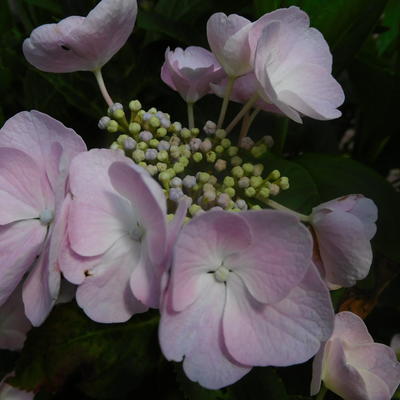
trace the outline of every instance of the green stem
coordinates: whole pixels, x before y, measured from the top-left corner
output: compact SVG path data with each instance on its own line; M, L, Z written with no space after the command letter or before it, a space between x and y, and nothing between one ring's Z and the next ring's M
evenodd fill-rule
M295 216L301 220L303 222L311 223L310 222L311 218L307 215L299 213L280 204L271 199L267 199L263 201L265 202L265 204L274 209L287 212Z
M320 391L317 396L315 400L323 400L328 390L325 385L322 384Z
M254 93L252 97L245 103L241 110L231 122L226 129L226 133L229 133L236 125L242 118L253 106L259 97L257 93Z
M108 92L104 82L101 70L101 68L98 69L93 71L94 74L96 78L99 88L104 99L108 105L108 106L112 106L114 102L113 101Z
M260 111L260 109L259 108L255 108L251 114L249 116L247 113L243 120L242 130L241 130L239 138L239 144L241 140L248 135L249 130L255 118ZM247 118L245 117L248 116Z
M217 129L219 129L222 127L225 117L228 106L234 83L236 79L236 77L228 77L223 100L219 116L217 125Z
M189 129L193 129L195 127L194 122L194 116L193 103L187 103L187 109L188 119L188 123Z
M287 136L288 131L289 119L286 117L281 117L279 123L280 130L279 131L274 147L277 154L282 154L283 152Z

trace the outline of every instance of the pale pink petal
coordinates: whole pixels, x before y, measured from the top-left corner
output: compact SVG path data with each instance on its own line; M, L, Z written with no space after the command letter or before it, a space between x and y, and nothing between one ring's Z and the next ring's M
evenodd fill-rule
M48 240L38 259L34 265L24 283L23 290L23 299L25 307L25 312L33 326L40 326L49 314L57 299L61 277L59 272L54 270L54 266L49 258L49 248L50 244Z
M317 394L320 391L321 387L322 376L323 368L323 362L324 352L326 344L322 343L320 348L318 352L315 356L313 360L312 369L312 379L310 385L310 394L313 396Z
M197 300L182 312L175 313L171 306L171 298L168 294L163 304L159 332L160 346L167 360L182 361L184 358L183 367L186 375L192 380L209 389L217 389L235 382L247 373L252 368L233 361L226 352L221 329L221 322L225 298L225 286L214 281L213 276L205 274L206 282L205 289Z
M365 381L370 392L370 380L369 375L364 375L365 369L370 374L379 378L383 381L383 384L387 386L390 398L393 395L400 382L400 364L397 360L396 354L392 348L383 344L377 343L371 343L373 344L356 345L350 348L346 349L347 362L359 370Z
M207 23L207 36L210 47L212 51L226 72L230 76L239 76L248 73L251 69L251 54L248 39L248 34L252 25L250 21L238 15L234 14L227 16L223 13L215 13L209 19Z
M370 242L364 230L364 226L360 220L352 214L340 211L335 211L325 214L316 214L313 218L313 225L317 238L321 257L325 273L326 280L334 284L347 287L353 286L357 281L366 277L369 271L372 261L372 251Z
M347 342L352 345L357 345L368 344L373 343L373 339L369 333L367 328L365 324L361 318L357 315L351 312L346 311L338 313L335 317L335 328L331 339L338 338Z
M23 47L24 55L31 64L44 71L51 72L93 71L100 68L123 46L133 30L137 12L137 5L136 0L103 0L89 13L86 18L74 16L66 18L56 24L42 25L34 30L29 38L24 41Z
M216 270L227 256L238 254L250 245L252 237L248 224L242 217L236 214L219 211L210 211L197 217L183 227L175 246L174 259L174 265L171 278L173 287L172 306L175 311L181 311L194 302L204 289L204 280L199 278L203 275Z
M41 171L32 158L22 151L11 148L4 147L0 149L0 224L4 225L12 222L27 219L39 218L41 212L47 208L52 209L54 200L45 173Z
M159 202L166 203L165 197L161 187L141 168L134 164L128 165L121 162L115 162L109 169L109 175L114 189L125 199L129 200L131 208L133 208L137 214L138 221L145 231L145 237L150 261L156 265L160 264L164 259L166 251L167 230L166 225L166 215L159 205ZM148 185L151 180L151 186Z
M254 57L258 41L267 25L275 21L290 25L290 29L285 36L277 38L273 43L270 51L275 53L279 58L280 63L283 63L294 48L298 40L306 33L309 26L309 19L308 15L297 7L293 6L292 7L279 9L264 15L254 22L250 32L249 33L249 42L252 53L252 60Z
M76 298L79 305L92 320L103 323L124 322L128 320L133 314L145 312L148 308L135 298L131 291L129 283L130 276L134 267L139 262L140 252L140 245L138 244L134 248L134 242L127 238L124 238L117 241L114 246L101 256L89 271L85 280L77 289Z
M400 353L400 334L395 334L392 338L390 343L390 347L398 354Z
M46 227L41 224L38 220L28 220L26 221L20 221L4 226L0 226L0 304L3 304L14 290L25 274L32 265L36 258L41 252L46 234Z
M36 395L32 392L27 392L16 388L4 382L0 382L0 400L33 400L35 396Z
M24 312L24 306L22 300L22 290L21 292L22 285L19 285L8 299L0 308L0 349L17 350L21 350L25 341L27 332L31 329L31 325Z
M268 210L262 211L250 211L241 213L241 217L245 218L251 229L253 240L251 246L239 254L230 256L226 259L225 264L239 276L240 276L253 297L263 303L275 303L287 296L290 291L302 281L309 267L312 251L312 238L307 229L293 216L283 212Z
M118 239L128 234L131 228L136 222L131 210L131 206L128 201L117 193L112 186L108 174L108 168L113 162L118 161L129 163L134 163L118 151L103 149L94 149L88 152L82 153L75 157L71 164L69 180L70 191L74 197L70 207L69 213L68 234L71 248L79 255L89 257L101 254L111 247Z
M272 305L261 304L252 297L239 277L232 273L227 283L227 297L223 319L223 332L227 349L234 359L244 364L259 366L286 366L305 362L318 352L321 342L329 338L333 327L333 311L328 291L315 268L312 264L303 281L298 287L294 288L286 298L280 302Z
M45 114L35 111L28 112L24 111L19 113L7 120L0 132L0 147L8 147L17 149L26 153L36 162L40 169L46 171L46 173L53 191L58 187L57 180L61 171L65 175L71 160L75 155L86 150L86 146L81 137L75 133L75 131L66 127L60 122ZM62 149L62 154L60 151L60 145Z

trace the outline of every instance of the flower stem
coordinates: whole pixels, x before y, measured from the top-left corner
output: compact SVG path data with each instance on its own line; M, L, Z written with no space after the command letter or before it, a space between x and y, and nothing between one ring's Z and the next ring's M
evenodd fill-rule
M195 127L194 122L194 116L193 103L189 103L188 101L187 105L188 123L189 129L193 129Z
M217 129L219 129L222 127L225 117L228 106L234 83L236 79L236 77L228 77L223 100L219 116L217 125Z
M266 205L277 210L284 211L289 213L295 216L301 220L303 222L311 223L310 222L311 218L307 215L299 213L280 204L268 198L264 201Z
M102 74L101 69L97 69L93 71L93 72L95 76L100 90L102 95L108 106L112 106L114 102L113 101L110 96L105 85Z
M316 399L314 400L323 400L328 390L325 385L322 384L320 391L316 397Z
M250 115L247 113L243 119L243 122L241 131L239 137L239 144L243 138L247 136L252 123L257 115L260 111L260 109L256 107Z
M226 133L229 133L236 125L241 119L252 107L259 97L257 93L254 93L250 99L245 103L241 110L231 122L226 129Z

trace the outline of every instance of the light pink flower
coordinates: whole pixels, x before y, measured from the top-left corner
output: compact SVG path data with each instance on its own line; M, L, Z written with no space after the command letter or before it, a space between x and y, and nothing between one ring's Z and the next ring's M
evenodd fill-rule
M27 332L31 329L31 325L29 321L25 316L24 307L22 299L22 285L21 283L8 299L0 308L0 349L17 350L21 350L25 341Z
M119 151L95 149L76 157L71 164L70 175L70 189L72 197L69 201L69 219L67 229L68 240L60 258L61 268L65 276L70 282L79 285L76 295L77 301L89 317L98 322L122 322L128 320L133 314L146 311L148 307L159 307L160 278L163 272L167 246L166 199L160 186L143 168L139 167Z
M388 346L374 342L361 318L350 312L342 312L336 315L334 331L331 337L321 348L314 360L313 367L313 376L311 386L311 395L315 394L320 390L321 379L327 388L347 400L390 400L400 382L400 365L392 348Z
M26 314L33 325L39 325L47 315L57 299L60 283L60 274L57 263L58 249L61 239L59 225L64 223L62 213L62 203L65 196L66 182L70 160L78 153L86 150L85 144L77 134L49 116L36 111L19 113L7 121L0 131L0 298L0 304L4 303L21 281L26 273L29 272L23 286L23 297Z
M207 23L207 36L210 47L213 53L229 77L237 77L246 74L252 70L251 57L251 51L248 36L250 30L252 26L251 22L245 18L235 14L227 16L223 13L215 13L209 19Z
M161 70L161 77L164 82L174 90L178 92L186 102L193 103L210 92L210 83L220 80L225 74L218 62L212 53L205 49L195 46L191 46L183 50L177 47L173 52L167 49L165 55L165 61Z
M400 334L395 334L392 338L390 343L390 347L391 347L399 357L400 354Z
M72 16L64 19L57 23L43 25L35 29L31 34L30 38L26 39L23 44L23 51L27 60L38 69L48 72L55 72L94 71L99 69L124 45L131 33L135 23L137 11L137 0L102 0L86 17Z
M259 86L257 81L254 75L255 74L251 72L247 74L236 79L233 86L232 92L230 96L230 100L236 102L241 103L245 103L259 90ZM268 112L272 112L282 114L281 110L273 104L265 102L264 100L260 98L257 101L254 106ZM226 90L227 80L226 78L219 82L214 84L210 84L211 89L213 93L222 98L223 98Z
M338 118L342 113L336 108L344 102L344 95L341 87L331 74L332 66L332 57L328 46L321 33L315 29L309 27L309 17L297 7L291 7L286 9L280 9L265 15L254 23L249 34L249 40L251 51L254 56L254 72L260 86L259 94L264 100L277 106L282 112L295 121L301 123L301 114L315 119L324 120Z
M207 388L216 389L233 383L244 375L254 366L286 366L306 361L318 351L320 342L328 338L332 331L333 313L328 292L311 261L311 238L307 230L293 216L277 211L264 211L230 213L222 211L210 211L197 217L183 227L175 246L171 276L162 303L159 337L162 350L167 359L177 361L184 359L183 368L189 378Z
M368 274L372 261L373 256L370 241L376 232L377 208L373 201L361 195L348 195L319 205L313 209L311 216L311 223L316 236L320 259L317 265L320 269L323 276L328 284L349 287L354 285L356 281L365 278Z

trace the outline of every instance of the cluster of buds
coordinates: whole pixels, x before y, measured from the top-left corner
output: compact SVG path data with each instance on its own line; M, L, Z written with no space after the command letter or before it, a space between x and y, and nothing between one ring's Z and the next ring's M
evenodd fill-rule
M261 209L260 205L270 197L278 195L281 191L289 188L288 178L281 175L278 170L266 171L261 161L267 153L269 148L274 143L268 135L257 142L248 137L242 138L238 146L232 143L223 129L216 129L216 124L208 120L203 128L205 138L200 138L200 130L196 128L188 129L179 122L172 122L168 114L153 108L145 111L138 100L133 100L129 104L130 114L129 121L121 104L117 103L110 107L107 115L100 120L99 127L111 133L119 133L117 140L112 143L111 148L120 150L149 172L163 186L168 202L170 212L174 212L178 201L185 196L191 204L189 211L191 217L203 211L215 208L233 211L241 211L249 209Z

